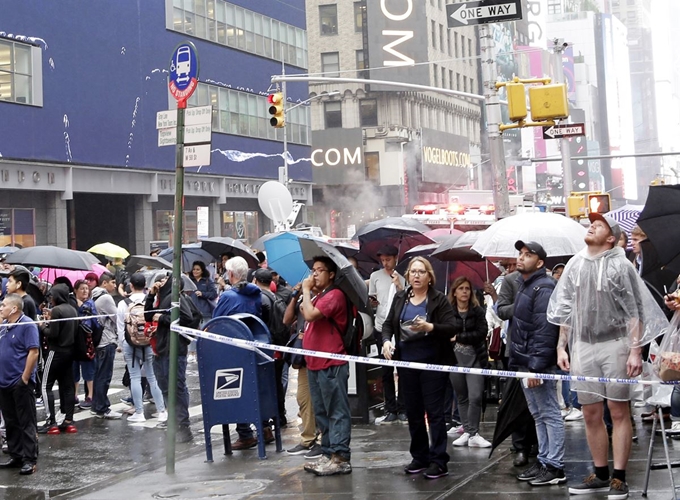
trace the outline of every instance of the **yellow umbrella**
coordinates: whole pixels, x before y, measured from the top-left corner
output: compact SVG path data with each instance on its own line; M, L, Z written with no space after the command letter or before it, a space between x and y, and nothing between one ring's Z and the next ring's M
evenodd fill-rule
M122 247L109 242L106 242L95 245L86 251L89 251L87 252L103 255L107 257L114 258L118 258L125 259L130 255L128 251Z

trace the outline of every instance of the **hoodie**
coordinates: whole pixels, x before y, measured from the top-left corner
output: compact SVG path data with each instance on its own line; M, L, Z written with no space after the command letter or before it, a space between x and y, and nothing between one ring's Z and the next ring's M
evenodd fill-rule
M100 315L109 315L106 317L102 317L98 320L103 327L102 337L97 348L102 348L110 344L117 344L118 339L116 322L117 308L113 297L104 289L99 287L95 287L92 292L92 299L95 303L96 309Z
M259 287L251 283L239 282L230 289L222 293L213 314L213 318L223 316L227 316L238 313L247 313L252 314L258 317L262 317L261 300L261 291Z
M43 333L48 342L49 350L62 353L72 353L74 344L75 333L77 325L77 321L54 321L49 323L43 328ZM51 316L52 320L68 318L77 318L78 314L76 309L70 303L68 286L62 284L56 284L50 291L54 305L51 312Z

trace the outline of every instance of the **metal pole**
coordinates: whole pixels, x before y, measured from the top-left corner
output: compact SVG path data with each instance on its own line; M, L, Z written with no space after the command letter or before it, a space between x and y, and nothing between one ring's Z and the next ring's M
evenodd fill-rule
M493 73L494 65L492 54L494 47L491 31L488 25L483 24L479 26L479 40L482 59L481 61L484 83L483 87L487 114L487 124L490 158L493 170L493 194L496 218L500 219L511 215L510 208L503 139L499 127L501 120L501 112L499 99L495 85L495 77Z
M180 291L182 283L181 272L183 221L183 205L184 201L183 190L184 180L183 157L184 126L186 101L178 101L177 117L176 174L174 219L173 266L172 297L171 322L179 319L179 309ZM176 332L169 332L169 366L168 399L167 411L168 415L166 439L166 473L171 474L175 472L176 410L178 367L178 338Z
M283 137L283 154L284 166L280 169L279 176L279 182L288 188L288 164L287 133L286 100L286 83L285 62L283 48L283 44L281 44L281 73L283 77L281 88L283 96L283 112L284 116ZM286 229L290 229L287 226Z
M571 194L573 185L573 181L571 173L571 164L570 141L564 137L560 141L561 157L562 161L563 173L564 206L567 206L568 199ZM553 39L553 45L555 71L555 75L556 83L567 83L565 80L562 58L562 54L566 46L561 39Z

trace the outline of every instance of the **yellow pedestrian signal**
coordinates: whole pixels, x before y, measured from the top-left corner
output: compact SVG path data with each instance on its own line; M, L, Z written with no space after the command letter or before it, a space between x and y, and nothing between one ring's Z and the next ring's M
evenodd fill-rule
M605 214L611 210L611 199L609 193L604 193L600 194L588 194L588 213L596 213Z
M269 95L267 99L269 104L268 111L271 116L270 121L270 126L277 128L281 128L285 126L284 113L284 100L283 93L279 92L274 93Z
M526 104L525 87L522 83L507 83L505 86L507 94L509 119L514 122L522 121L526 118L528 113Z
M532 119L536 121L545 120L563 119L569 117L569 111L566 84L552 84L550 85L534 86L529 88L529 98L530 102Z
M567 200L567 216L572 217L584 217L587 215L587 211L585 199L584 195L570 195Z

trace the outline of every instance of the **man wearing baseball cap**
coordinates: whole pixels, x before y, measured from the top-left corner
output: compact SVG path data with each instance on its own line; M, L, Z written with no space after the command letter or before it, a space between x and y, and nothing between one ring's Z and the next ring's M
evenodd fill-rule
M641 349L668 328L668 322L633 266L627 259L623 249L617 246L621 233L620 225L609 216L591 212L589 216L591 224L584 239L587 246L569 261L551 297L547 312L548 321L560 327L557 355L558 366L576 376L616 379L636 378L642 371ZM573 381L573 388L577 393L584 417L587 439L594 465L594 472L580 484L569 487L570 494L587 494L606 491L610 500L628 498L626 472L632 439L629 402L631 385L613 382L595 382ZM610 477L608 465L609 439L603 419L603 400L608 404L613 423L612 447L613 451L613 472Z

